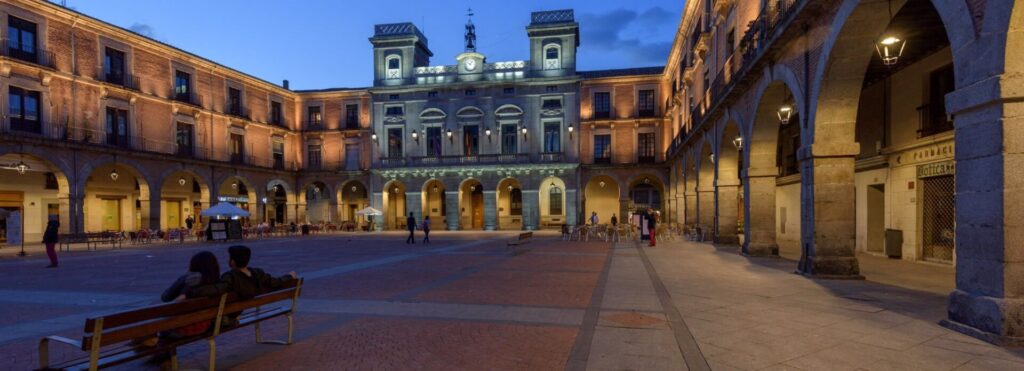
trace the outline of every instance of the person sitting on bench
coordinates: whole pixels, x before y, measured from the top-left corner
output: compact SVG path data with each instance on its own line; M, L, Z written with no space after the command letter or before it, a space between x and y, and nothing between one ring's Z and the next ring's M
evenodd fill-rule
M214 296L229 292L235 294L239 300L250 299L258 295L279 289L297 277L294 271L280 277L275 277L258 268L249 267L251 251L247 246L236 245L228 248L230 270L222 275L219 283L211 287L198 290L197 294L203 296Z

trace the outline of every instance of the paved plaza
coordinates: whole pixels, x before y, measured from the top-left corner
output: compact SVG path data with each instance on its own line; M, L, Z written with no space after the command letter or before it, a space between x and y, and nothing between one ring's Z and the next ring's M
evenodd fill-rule
M737 254L735 248L677 241L663 242L657 248L640 248L633 242L567 242L550 233L538 233L526 254L508 256L504 242L512 233L437 232L432 245L405 245L401 234L344 234L246 242L254 252L253 265L279 275L293 269L306 279L297 317L296 343L290 346L258 345L249 329L224 334L218 341L218 368L265 370L403 369L644 370L763 370L1024 370L1024 350L999 348L936 325L944 316L946 295L923 289L907 289L869 281L819 281L792 274L794 262L784 259L751 259ZM59 269L43 269L45 257L37 253L23 260L5 254L0 260L5 279L0 285L0 369L23 370L37 367L37 340L52 333L79 338L84 317L155 303L160 292L187 268L188 257L199 250L211 250L226 265L226 245L191 244L66 253ZM199 369L206 365L206 343L181 348L182 368ZM284 320L272 320L265 337L283 336ZM53 346L56 359L77 355L72 349ZM139 360L120 369L158 369Z

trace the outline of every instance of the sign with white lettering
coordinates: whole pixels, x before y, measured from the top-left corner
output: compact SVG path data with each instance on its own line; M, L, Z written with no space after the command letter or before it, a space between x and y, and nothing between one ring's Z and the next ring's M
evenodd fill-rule
M221 202L238 203L248 203L249 201L248 197L238 196L219 196L217 200Z
M927 164L918 166L917 173L918 178L925 178L942 176L953 175L955 174L955 161L944 161L942 162Z

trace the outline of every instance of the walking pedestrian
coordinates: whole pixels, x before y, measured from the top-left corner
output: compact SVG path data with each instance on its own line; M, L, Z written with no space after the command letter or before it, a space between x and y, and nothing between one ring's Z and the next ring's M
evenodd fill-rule
M410 212L406 222L409 233L409 235L406 241L407 244L415 244L414 232L416 227L416 222L412 212Z
M195 220L194 219L192 216L193 215L189 215L185 221L187 229L191 232L193 229Z
M599 218L596 212L592 212L592 215L590 219L591 225L595 226L598 224L599 220Z
M619 240L618 221L617 217L615 213L613 213L610 219L611 227L611 233L613 242L618 242Z
M652 209L648 209L648 215L649 221L648 219L649 237L649 247L656 247L656 238L655 233L658 220L657 214Z
M57 254L55 250L55 246L58 242L58 234L60 223L55 218L48 221L43 237L43 242L46 247L46 252L51 264L46 268L54 268L58 267Z
M429 239L430 225L430 219L429 215L424 217L424 220L422 224L422 229L424 234L424 238L422 242L426 245L430 243Z

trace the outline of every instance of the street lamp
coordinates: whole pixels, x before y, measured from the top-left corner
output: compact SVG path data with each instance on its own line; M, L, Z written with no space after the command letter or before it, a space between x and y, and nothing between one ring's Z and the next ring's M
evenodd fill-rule
M573 138L574 126L574 124L570 124L567 128L569 134L570 140Z
M604 182L603 180L599 182L599 186L602 188L604 188L606 185L605 180Z
M113 169L109 175L112 180L116 182L119 177L119 175L116 170L117 169Z
M884 65L889 66L896 65L903 52L906 45L906 41L894 35L890 35L883 38L875 44L876 50Z
M446 134L447 136L451 143L453 140L453 133L451 129L449 129L451 128L447 129Z
M789 123L792 116L793 109L790 105L786 104L781 106L778 111L778 117L781 125L786 125Z
M19 162L15 167L16 171L21 175L24 175L30 168L30 166L26 164L23 160L19 160Z
M378 139L377 133L373 132L371 134L371 139L376 142Z
M414 140L418 143L419 141L418 133L416 130L412 130L411 135Z
M741 135L737 135L732 141L732 143L737 149L738 150L742 150L743 139Z

